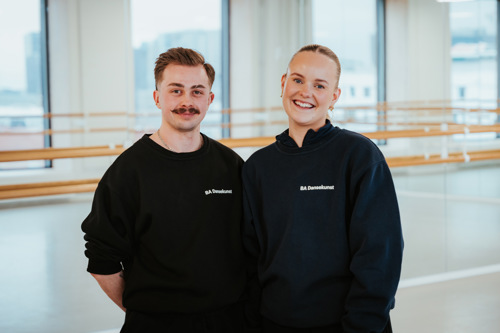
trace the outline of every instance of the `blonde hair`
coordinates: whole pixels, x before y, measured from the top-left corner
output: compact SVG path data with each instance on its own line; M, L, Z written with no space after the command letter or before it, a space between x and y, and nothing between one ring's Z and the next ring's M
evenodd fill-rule
M319 53L324 55L328 57L332 60L334 61L337 66L337 88L341 73L341 65L338 56L330 49L328 47L317 44L310 44L305 46L304 46L295 53L292 57L288 65L288 67L295 57L297 55L302 52L310 52Z

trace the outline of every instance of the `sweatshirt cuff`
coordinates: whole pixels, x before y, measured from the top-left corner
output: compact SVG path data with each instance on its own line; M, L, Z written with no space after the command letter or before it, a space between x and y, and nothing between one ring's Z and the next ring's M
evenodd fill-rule
M122 269L121 263L114 262L104 261L89 260L87 268L87 270L89 273L105 275L109 275L117 273L121 271Z

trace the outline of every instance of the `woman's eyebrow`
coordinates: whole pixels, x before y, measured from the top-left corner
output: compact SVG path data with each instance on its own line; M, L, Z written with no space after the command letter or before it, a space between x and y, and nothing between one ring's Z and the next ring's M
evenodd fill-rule
M328 84L330 83L326 80L322 79L320 79L319 78L314 80L316 82L320 82ZM290 74L290 76L297 76L301 78L303 78L305 77L301 74L293 72L293 73Z

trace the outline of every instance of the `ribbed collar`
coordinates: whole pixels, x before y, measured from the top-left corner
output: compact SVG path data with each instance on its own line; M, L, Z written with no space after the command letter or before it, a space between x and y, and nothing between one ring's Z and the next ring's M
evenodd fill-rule
M144 134L139 141L145 144L163 156L172 159L183 160L197 158L197 157L205 155L208 151L211 144L209 139L205 134L201 133L204 143L202 147L196 151L184 153L177 153L169 150L158 144L149 137L153 134Z
M305 147L313 145L319 142L326 137L332 132L334 131L334 128L330 121L327 118L325 125L316 131L309 129L306 134L303 141L302 147ZM290 137L289 132L289 128L276 137L277 142L291 148L298 148L297 143Z

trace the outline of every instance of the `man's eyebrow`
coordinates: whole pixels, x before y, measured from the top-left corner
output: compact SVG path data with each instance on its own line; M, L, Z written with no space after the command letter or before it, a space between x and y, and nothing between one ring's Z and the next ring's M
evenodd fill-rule
M179 83L171 82L173 83L169 83L168 86L171 86L183 88L186 87L183 84ZM189 89L206 89L206 87L202 84L196 84L198 85L194 85Z

